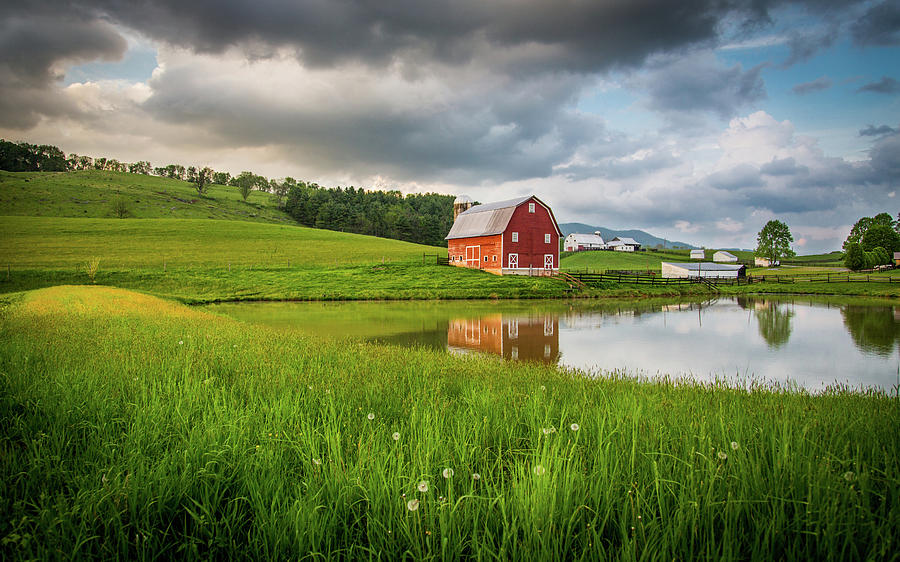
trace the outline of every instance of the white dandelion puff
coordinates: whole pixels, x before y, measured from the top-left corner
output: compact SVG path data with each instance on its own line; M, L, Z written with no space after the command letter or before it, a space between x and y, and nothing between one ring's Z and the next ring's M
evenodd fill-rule
M719 451L717 454L718 458L721 460L727 460L728 456L724 451Z
M851 482L855 480L855 476L854 472L850 471L848 471L844 473L843 477L846 481Z
M545 473L545 468L541 465L536 465L533 470L535 475L540 476L544 475Z
M412 499L407 502L407 509L410 511L416 511L418 508L420 503L418 499Z
M368 420L370 420L370 421L375 419L375 415L373 412L369 412L367 416Z
M580 428L579 424L576 423L572 423L570 426L570 430L574 432L577 432Z
M551 432L551 428L542 428L542 431L544 435L549 435Z
M400 437L400 433L398 432L394 432L392 435L392 439L395 441L399 441Z
M418 483L417 488L418 491L424 493L428 491L428 482L423 480Z
M317 466L320 466L322 461L318 458L316 458L312 460L313 464Z
M740 447L740 446L736 441L732 441L730 445L732 450L735 451L737 451Z
M481 479L481 478L480 474L476 472L472 474L472 479L475 481L477 481Z
M184 341L183 340L179 340L178 343L179 345L183 345L184 343Z
M442 472L443 478L447 479L451 478L454 474L454 470L451 468L445 468Z

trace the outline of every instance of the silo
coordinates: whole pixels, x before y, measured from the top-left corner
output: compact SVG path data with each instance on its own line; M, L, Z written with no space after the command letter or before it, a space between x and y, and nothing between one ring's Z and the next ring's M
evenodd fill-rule
M465 195L459 195L454 201L453 205L454 217L455 222L457 218L462 212L464 212L473 206L474 202L471 198Z

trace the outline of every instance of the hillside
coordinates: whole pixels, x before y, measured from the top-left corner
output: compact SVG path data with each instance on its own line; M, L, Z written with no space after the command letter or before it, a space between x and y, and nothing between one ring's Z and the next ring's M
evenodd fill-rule
M698 247L683 242L667 240L660 238L641 230L614 230L603 227L598 227L580 223L561 223L559 225L564 237L572 233L582 233L587 234L599 231L604 240L609 240L615 237L628 237L633 239L646 247L664 246L666 248L675 248L694 249Z
M265 224L243 221L188 219L81 219L61 217L4 217L0 224L0 263L17 267L61 268L82 265L94 256L100 258L104 268L162 268L164 264L211 267L246 266L297 266L378 263L382 261L422 261L422 253L446 255L446 249L414 244L402 241L288 225Z
M22 173L0 172L0 215L73 217L86 218L111 218L117 216L112 206L119 201L123 202L129 218L153 218L212 219L295 224L294 220L278 208L273 194L253 190L245 203L236 187L213 184L201 198L191 184L184 181L140 174L105 171L88 170L55 173Z
M619 252L613 251L598 251L566 252L561 255L560 264L562 270L590 270L594 271L609 270L661 270L661 261L672 261L676 262L689 261L689 250L671 250L664 251Z

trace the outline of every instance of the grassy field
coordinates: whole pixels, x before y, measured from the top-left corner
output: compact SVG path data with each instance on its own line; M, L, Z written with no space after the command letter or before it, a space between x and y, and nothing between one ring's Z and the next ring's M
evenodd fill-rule
M99 257L104 268L131 268L162 269L164 265L225 268L229 265L279 267L289 264L299 266L322 266L367 263L374 264L383 261L422 261L422 253L446 255L446 248L438 248L389 239L294 226L235 221L188 219L87 219L7 216L0 219L0 263L17 268L69 268L82 265L94 257Z
M207 194L201 197L189 182L145 175L103 171L80 171L52 173L15 173L0 171L0 215L91 218L114 218L113 203L123 201L132 218L178 218L217 219L294 224L293 220L278 208L272 195L258 191L252 192L245 203L236 187L211 184Z
M587 269L593 271L618 270L661 270L661 261L668 261L681 262L690 261L688 250L666 250L664 251L628 252L600 251L568 252L561 254L560 265L562 270L574 271Z
M892 559L900 549L900 444L895 435L900 419L897 398L878 393L856 394L837 389L820 396L758 388L748 392L718 387L639 382L614 376L595 380L551 368L484 358L461 358L424 350L328 342L245 324L146 295L105 287L57 287L4 297L0 321L0 494L0 556L5 559L110 558L145 560L164 558L572 559Z

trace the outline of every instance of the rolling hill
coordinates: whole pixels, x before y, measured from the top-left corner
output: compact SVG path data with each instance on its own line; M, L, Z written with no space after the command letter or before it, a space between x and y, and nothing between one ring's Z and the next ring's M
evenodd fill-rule
M614 230L603 227L598 227L580 223L561 223L559 225L564 237L572 233L593 233L599 230L604 240L609 240L615 237L628 237L633 239L646 247L654 247L658 245L669 248L694 249L698 247L683 242L667 240L660 238L641 230Z

